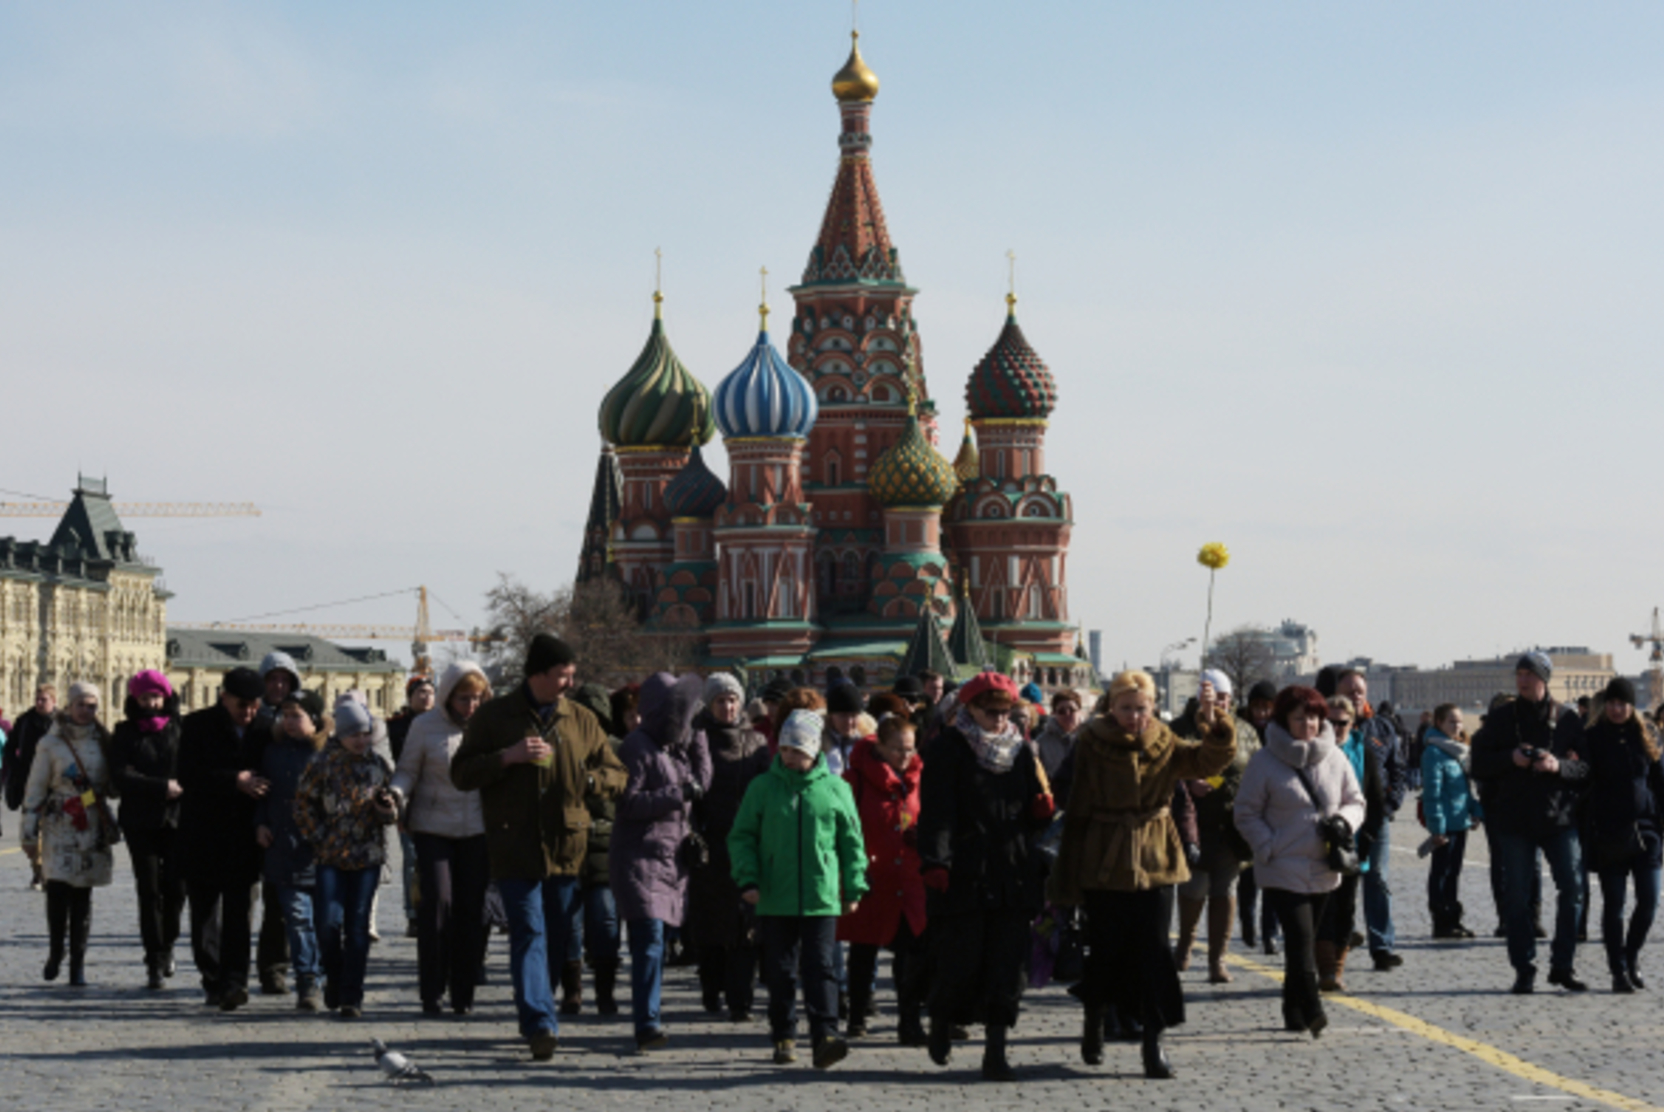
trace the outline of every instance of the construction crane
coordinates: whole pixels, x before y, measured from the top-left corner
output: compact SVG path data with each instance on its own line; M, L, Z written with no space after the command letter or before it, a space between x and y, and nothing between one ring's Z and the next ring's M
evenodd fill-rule
M123 518L260 517L262 512L254 503L112 503L115 512ZM70 503L55 501L31 501L27 502L0 502L0 517L62 517Z
M1652 613L1651 631L1647 634L1630 635L1630 640L1635 647L1640 648L1650 643L1652 650L1648 658L1651 666L1648 672L1650 707L1655 709L1664 704L1664 624L1661 620L1659 607L1655 607Z
M329 639L358 640L410 640L414 659L413 671L417 674L432 674L432 665L429 648L433 642L466 642L473 646L498 643L505 639L502 635L450 629L434 630L429 619L428 588L421 586L413 590L419 595L416 626L328 623L271 623L215 622L180 623L181 628L264 633L295 633Z

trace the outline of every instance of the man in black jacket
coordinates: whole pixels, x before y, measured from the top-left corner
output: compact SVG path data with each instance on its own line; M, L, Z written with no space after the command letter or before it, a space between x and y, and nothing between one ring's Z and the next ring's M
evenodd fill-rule
M1538 852L1546 856L1558 894L1556 929L1552 944L1549 983L1579 993L1588 987L1575 977L1574 962L1582 900L1580 850L1576 827L1576 799L1588 775L1588 764L1580 758L1581 722L1575 711L1548 698L1547 688L1553 664L1545 654L1533 651L1522 656L1516 666L1517 700L1494 709L1473 739L1472 776L1487 783L1484 798L1485 822L1493 837L1493 851L1500 857L1505 880L1503 918L1507 931L1509 957L1517 976L1512 992L1522 994L1534 991L1536 943L1530 897L1532 876L1538 872Z
M258 775L266 733L255 726L263 692L261 677L250 668L237 668L224 675L219 703L183 718L177 776L182 788L179 830L190 910L193 954L209 1004L229 1012L246 1003L253 899L260 881L262 857L254 832L255 808L270 783Z
M50 730L56 705L56 691L52 684L44 683L37 686L33 708L18 717L7 739L5 750L5 804L14 811L21 809L38 742ZM37 850L26 847L33 872L30 888L37 891L42 890L42 876Z
M1369 702L1367 680L1356 669L1346 668L1336 673L1336 693L1351 700L1356 712L1357 728L1380 765L1385 809L1378 836L1367 854L1367 870L1363 875L1361 884L1368 948L1377 971L1388 971L1402 964L1402 959L1395 951L1396 940L1389 881L1390 855L1390 826L1405 797L1408 785L1404 747L1401 735L1390 718L1375 713Z

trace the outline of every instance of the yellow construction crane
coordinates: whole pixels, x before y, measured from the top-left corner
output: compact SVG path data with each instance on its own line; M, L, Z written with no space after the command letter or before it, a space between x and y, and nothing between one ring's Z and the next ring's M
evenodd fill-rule
M112 503L115 512L123 518L258 517L262 513L254 503ZM25 502L0 502L0 517L62 517L70 503L55 501L29 501Z
M432 666L428 646L434 642L466 642L474 646L501 642L505 639L499 634L485 634L454 629L434 630L429 620L428 589L423 586L414 589L419 596L416 626L327 623L274 623L212 622L180 623L181 628L266 633L295 633L329 639L360 640L410 640L415 661L413 671L418 674L431 674Z
M1635 647L1640 648L1650 643L1652 650L1648 658L1652 668L1648 670L1650 706L1655 711L1664 701L1664 624L1661 620L1659 607L1655 607L1652 613L1651 631L1647 634L1630 635L1630 639Z

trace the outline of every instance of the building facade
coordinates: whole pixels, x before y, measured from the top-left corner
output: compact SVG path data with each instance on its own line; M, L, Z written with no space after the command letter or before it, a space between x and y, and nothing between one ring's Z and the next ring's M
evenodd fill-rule
M142 669L162 669L166 662L166 603L170 596L160 581L161 570L137 554L135 535L125 530L110 501L105 481L81 477L63 517L46 543L0 538L0 703L11 716L29 707L38 683L55 683L62 699L70 682L91 682L101 690L106 717L121 712L127 679Z
M349 690L363 691L371 712L383 718L402 708L407 669L377 648L348 648L315 636L296 633L251 633L217 630L174 628L166 630L166 674L179 696L181 709L188 712L210 706L220 698L224 674L237 667L258 668L265 656L273 651L287 653L296 663L303 687L320 692L327 707L332 707L337 697Z
M1457 661L1447 668L1398 670L1393 677L1393 700L1401 714L1430 710L1444 703L1452 703L1466 710L1483 710L1497 693L1512 695L1516 692L1515 667L1521 653L1490 659ZM1554 665L1549 687L1551 697L1565 703L1574 703L1578 697L1599 695L1615 675L1612 655L1595 653L1585 647L1554 647L1541 650L1549 656Z
M958 459L942 457L910 287L885 219L871 161L873 107L879 85L856 43L831 85L840 116L838 170L800 281L789 290L794 303L778 350L769 335L766 304L758 341L712 395L677 358L666 335L659 292L647 348L602 402L599 425L604 442L579 577L611 576L624 585L650 625L700 636L704 664L784 675L805 683L845 674L873 684L890 680L921 627L956 628L959 608L971 606L987 651L964 651L960 669L997 657L1017 674L1059 687L1088 674L1068 612L1066 577L1073 504L1045 470L1044 439L1057 392L1050 371L1024 339L1010 297L1004 329L966 382L970 419ZM698 452L720 428L731 464L726 486L709 472Z

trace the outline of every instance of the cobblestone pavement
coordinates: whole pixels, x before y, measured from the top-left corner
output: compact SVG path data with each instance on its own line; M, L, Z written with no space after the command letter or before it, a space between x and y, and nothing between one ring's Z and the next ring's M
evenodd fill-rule
M1486 889L1482 840L1463 880L1470 925L1488 936L1470 943L1432 943L1424 905L1425 865L1401 846L1420 831L1400 820L1393 862L1402 969L1376 974L1366 958L1346 975L1357 1007L1331 1004L1331 1026L1319 1042L1282 1032L1274 976L1281 963L1234 947L1235 983L1209 987L1201 960L1184 977L1190 1021L1169 1039L1178 1081L1143 1081L1136 1046L1111 1044L1104 1067L1085 1067L1077 1054L1079 1010L1057 986L1030 993L1011 1047L1022 1090L979 1082L977 1045L957 1049L950 1068L936 1069L922 1051L896 1047L887 981L879 996L886 1013L845 1062L828 1073L771 1065L764 1025L735 1026L703 1015L690 969L671 969L665 997L671 1047L646 1056L634 1054L626 1016L606 1021L589 1013L565 1024L555 1061L533 1065L515 1034L503 939L494 939L488 984L473 1018L422 1018L414 995L414 943L403 939L395 888L381 904L384 941L372 950L366 1015L357 1022L297 1013L290 998L259 998L230 1016L203 1008L187 962L166 993L145 992L129 876L119 861L116 885L96 892L88 988L74 990L40 981L45 944L43 899L27 889L28 867L13 847L0 861L0 1109L245 1109L610 1107L697 1109L1009 1107L1016 1101L1053 1108L1424 1109L1645 1108L1664 1103L1664 961L1650 992L1611 996L1598 943L1580 948L1580 970L1594 990L1578 998L1544 985L1533 998L1507 995L1511 978ZM367 1049L373 1035L404 1051L440 1079L434 1089L395 1091L383 1083Z

